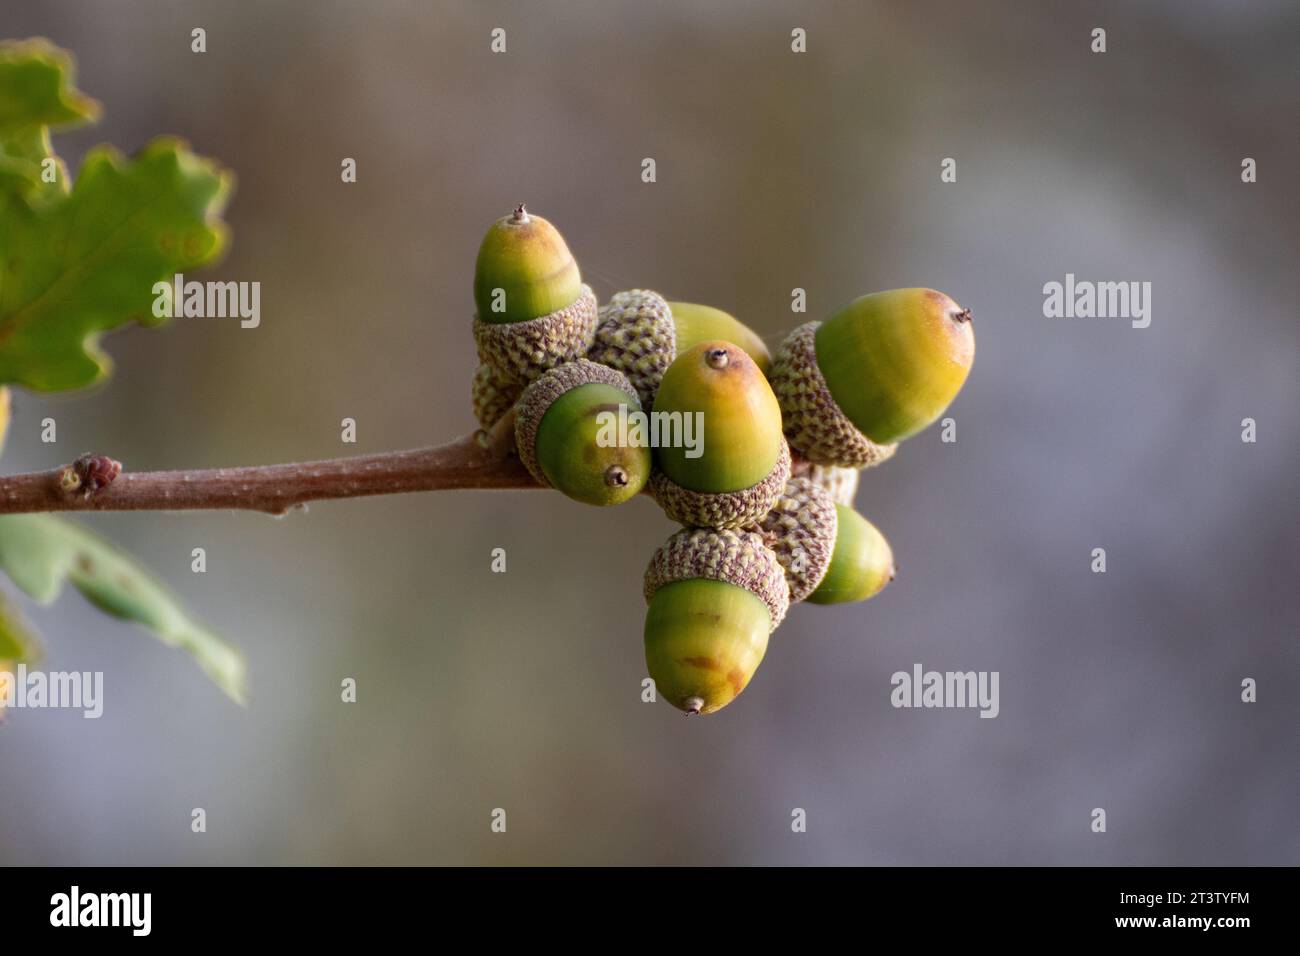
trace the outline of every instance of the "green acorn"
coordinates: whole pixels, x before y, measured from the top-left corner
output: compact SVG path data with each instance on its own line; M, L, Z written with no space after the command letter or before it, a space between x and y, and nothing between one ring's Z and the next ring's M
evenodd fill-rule
M601 506L618 504L631 499L644 488L652 467L649 448L618 443L617 416L641 411L635 391L621 373L583 358L549 369L526 388L518 402L515 424L516 444L520 458L540 485L554 487L576 501Z
M842 603L863 600L879 592L895 575L892 552L882 533L850 507L835 502L825 489L809 478L797 477L790 480L782 496L759 524L758 529L766 545L777 557L785 573L792 603L804 600L819 604Z
M882 533L870 522L851 507L836 503L835 507L837 516L837 528L832 556L824 576L805 600L815 604L831 604L861 601L876 595L897 575L892 550Z
M715 339L679 354L664 375L655 399L655 414L662 421L680 421L684 428L700 426L695 447L681 440L657 447L650 491L671 519L689 527L733 528L751 524L766 514L783 490L790 473L790 454L781 429L781 412L771 388L753 360L738 345Z
M597 304L591 289L582 283L578 266L562 236L548 220L529 214L522 203L508 216L492 224L481 244L475 267L474 296L477 310L473 329L481 361L493 367L502 381L526 384L547 369L585 355L592 342L597 322Z
M688 714L712 713L730 702L744 690L764 656L770 633L780 624L788 607L788 591L780 564L758 534L743 531L686 529L672 536L654 555L646 572L644 590L648 606L645 628L646 661L658 694Z
M677 348L681 353L707 341L722 340L735 344L745 351L765 376L770 369L772 358L769 350L758 334L727 312L710 306L676 301L668 302L675 328Z
M676 356L706 341L722 340L740 346L766 376L772 358L760 337L728 313L709 306L680 302L670 302L651 290L635 289L614 294L600 309L600 319L588 358L622 371L636 388L646 411L651 410L662 376Z
M893 452L890 446L923 429L941 415L963 385L975 356L971 314L941 292L928 289L899 289L862 296L821 323L808 323L795 330L779 348L770 377L786 418L786 430L792 444L811 462L859 468L878 463Z

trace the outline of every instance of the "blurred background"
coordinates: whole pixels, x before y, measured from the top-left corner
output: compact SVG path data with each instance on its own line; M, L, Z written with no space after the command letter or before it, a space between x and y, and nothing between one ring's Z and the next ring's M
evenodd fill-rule
M262 282L261 328L199 318L107 337L116 373L91 394L49 398L18 392L4 471L46 469L93 448L138 469L264 463L417 446L469 431L471 272L481 232L520 199L560 226L598 296L640 286L733 311L775 346L788 328L877 288L933 285L974 310L979 357L955 405L956 443L928 429L863 480L856 505L892 539L901 575L881 596L861 606L795 607L742 698L705 720L640 701L643 566L672 527L648 499L606 513L542 493L457 492L320 504L280 520L253 514L101 515L84 520L138 555L208 624L248 654L253 698L245 710L226 700L187 657L95 612L73 591L49 609L27 608L47 637L47 669L105 671L105 714L15 711L0 730L0 862L35 864L1296 864L1300 859L1297 691L1300 398L1297 9L1294 3L714 3L148 2L6 4L4 36L44 35L78 55L80 86L106 107L102 124L55 139L72 168L97 141L135 151L157 133L178 133L237 172L230 255L202 277ZM1000 671L1001 715L890 707L891 673L925 669ZM1065 278L1151 281L1153 321L1044 319L1042 286ZM40 444L42 417L58 419L58 445ZM809 316L790 314L792 288L807 289ZM341 418L357 420L357 445L340 445ZM357 678L358 703L339 703L342 678ZM340 183L342 158L358 160L358 183ZM190 833L191 808L207 810L208 833ZM1259 183L1241 183L1241 158L1257 160ZM1090 573L1092 548L1107 549L1108 573ZM1258 680L1258 704L1239 701L1244 677ZM190 550L207 549L208 573L191 573ZM507 53L489 52L492 28L507 30ZM495 547L507 549L508 573L489 573ZM790 52L792 28L807 30L808 53ZM1240 442L1244 417L1258 420L1258 443ZM957 183L939 182L943 158L957 159ZM1107 833L1090 832L1092 807L1107 810ZM207 29L207 54L189 51L195 26ZM658 182L641 183L642 158L656 158ZM1089 51L1095 26L1106 28L1108 53ZM488 828L496 807L509 814L505 836ZM807 810L807 833L790 832L794 807Z

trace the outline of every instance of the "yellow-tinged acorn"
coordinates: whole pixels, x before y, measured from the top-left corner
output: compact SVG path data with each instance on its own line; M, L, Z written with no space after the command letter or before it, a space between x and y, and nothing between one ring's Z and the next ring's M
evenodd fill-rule
M689 527L732 528L750 524L766 513L784 488L790 472L790 452L782 434L781 411L770 386L752 359L738 346L724 340L705 341L678 355L664 375L655 399L655 413L661 422L681 423L681 435L694 437L695 441L660 442L655 454L656 469L651 479L651 492L671 519Z
M584 356L593 339L597 320L597 304L591 289L583 284L577 264L559 231L549 221L529 213L522 203L511 214L491 225L480 247L475 267L474 296L477 310L473 329L481 361L493 367L501 380L524 384L534 379L548 368Z
M674 301L668 302L675 328L677 350L682 353L706 341L725 340L742 348L765 376L769 371L772 359L768 348L756 332L727 312L707 305Z
M770 633L780 624L788 607L788 591L780 564L758 534L743 531L686 529L672 536L653 556L645 576L645 594L648 604L645 631L646 661L658 694L689 715L711 713L731 702L745 689L764 656Z
M740 346L766 376L772 357L758 335L730 314L710 306L681 302L670 302L656 292L642 288L615 293L600 309L600 319L588 358L622 371L636 388L646 411L651 410L663 375L676 356L706 341L721 340Z
M837 528L833 552L825 574L814 590L804 599L811 603L820 604L846 603L865 600L879 593L897 575L892 550L882 533L870 522L850 507L836 503Z
M622 442L617 422L641 411L635 391L622 373L583 358L546 371L525 389L516 407L515 432L519 457L540 485L554 487L572 499L591 505L606 506L628 501L643 489L652 469L649 447Z
M808 323L791 333L774 358L771 379L786 418L787 435L794 446L813 463L859 467L877 463L892 452L892 445L918 432L939 417L960 390L973 361L975 344L970 312L945 295L932 289L914 288L875 293L858 298L821 323Z
M884 536L869 522L849 506L837 503L824 487L806 476L790 479L783 494L757 527L759 532L784 569L792 603L805 600L820 604L841 603L862 600L876 595L895 575L892 552Z

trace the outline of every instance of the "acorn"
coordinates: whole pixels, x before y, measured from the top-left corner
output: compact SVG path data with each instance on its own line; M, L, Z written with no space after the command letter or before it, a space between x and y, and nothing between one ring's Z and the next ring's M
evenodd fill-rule
M700 344L680 354L665 373L655 399L655 413L661 431L650 483L651 492L670 518L689 527L732 528L752 524L768 512L785 487L791 469L790 452L781 430L781 411L770 386L754 362L739 346L718 339ZM668 425L682 425L681 438L694 437L695 442L662 440Z
M770 376L785 415L787 434L792 445L811 462L863 468L878 463L893 453L890 446L918 432L939 417L960 390L974 359L974 341L971 313L940 292L928 289L899 289L862 296L821 323L811 322L797 328L779 347Z
M581 358L546 371L523 391L518 403L515 424L516 445L521 460L540 485L555 488L574 500L600 507L628 501L643 489L653 467L649 447L622 442L618 419L641 410L636 393L624 375L611 368Z
M475 267L474 294L476 309L474 334L480 360L493 367L502 381L526 384L551 367L584 356L593 341L597 320L597 302L590 288L582 283L578 266L559 231L543 217L531 215L521 203L512 214L491 225L480 247Z
M471 398L475 417L481 428L486 431L491 429L516 403L524 387L519 384L502 380L491 365L481 363L476 370L471 387Z
M771 355L758 335L727 312L708 306L667 300L655 291L635 289L614 294L599 310L600 319L588 358L621 370L636 387L644 409L650 411L662 376L677 355L706 341L723 340L738 346L746 352L765 375L770 367Z
M673 535L654 555L645 574L644 591L648 606L644 633L647 667L659 695L690 715L714 712L734 700L746 687L763 658L770 635L784 618L790 600L783 572L775 554L766 548L760 535L749 531L685 529Z
M755 363L761 372L766 376L770 368L772 359L770 351L756 332L727 312L711 306L671 300L668 304L674 323L678 350L684 352L703 342L717 340L727 341L740 347Z
M834 501L826 490L808 478L797 477L790 480L784 493L758 527L765 544L776 556L784 571L792 603L805 600L817 604L843 603L864 600L877 594L895 575L892 551L886 539L873 525L850 507Z

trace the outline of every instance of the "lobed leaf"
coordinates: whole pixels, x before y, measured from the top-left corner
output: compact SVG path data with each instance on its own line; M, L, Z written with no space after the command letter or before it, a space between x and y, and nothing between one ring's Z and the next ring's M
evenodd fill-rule
M0 189L17 190L31 202L68 192L67 166L53 153L49 137L50 127L68 128L96 120L100 113L99 104L74 88L73 81L74 70L71 57L64 51L41 39L0 42ZM50 183L44 175L46 159L54 163L55 180Z
M42 40L0 44L0 384L17 384L39 392L75 389L95 383L107 373L111 363L97 345L100 334L134 321L151 326L162 320L153 314L155 283L214 260L225 246L226 228L220 217L229 196L233 177L212 161L195 156L180 139L163 137L129 160L108 146L90 150L72 187L62 166L54 184L41 178L42 159L55 158L49 146L49 128L88 121L98 115L98 105L73 88L71 57Z

